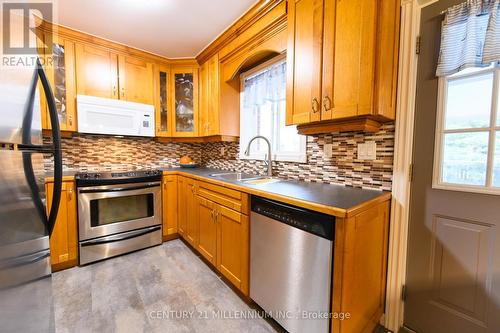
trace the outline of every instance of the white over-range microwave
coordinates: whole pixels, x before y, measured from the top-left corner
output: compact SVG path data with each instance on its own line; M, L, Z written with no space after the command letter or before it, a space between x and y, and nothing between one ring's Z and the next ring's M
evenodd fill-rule
M152 105L124 101L112 99L81 95L77 95L78 132L82 133L132 136L155 137L154 126L155 122L154 115L154 106Z

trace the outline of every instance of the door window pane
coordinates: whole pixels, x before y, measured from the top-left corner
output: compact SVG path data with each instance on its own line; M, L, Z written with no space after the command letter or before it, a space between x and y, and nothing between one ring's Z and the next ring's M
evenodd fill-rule
M181 74L175 74L175 85L176 129L177 132L194 132L194 107L193 96L194 92L193 85L193 73L183 73Z
M483 128L490 126L491 105L493 78L493 73L486 74L452 80L448 82L447 93L445 124L445 129Z
M494 156L493 173L492 178L494 188L495 187L500 187L500 132L498 131L497 130L495 137L495 151Z
M497 90L495 91L496 95L497 103L496 126L499 127L500 127L500 92L500 83L497 87Z
M442 181L446 183L465 185L486 185L486 176L488 149L488 144L489 132L480 132L478 133L459 133L445 134L443 152L442 177Z

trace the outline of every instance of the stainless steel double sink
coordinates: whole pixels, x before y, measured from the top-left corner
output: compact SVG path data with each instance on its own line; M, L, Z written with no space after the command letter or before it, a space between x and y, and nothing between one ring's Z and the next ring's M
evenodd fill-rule
M223 173L215 173L208 175L211 177L218 178L222 180L231 181L237 181L245 184L256 185L273 183L281 181L279 178L264 176L259 176L237 172L225 172Z

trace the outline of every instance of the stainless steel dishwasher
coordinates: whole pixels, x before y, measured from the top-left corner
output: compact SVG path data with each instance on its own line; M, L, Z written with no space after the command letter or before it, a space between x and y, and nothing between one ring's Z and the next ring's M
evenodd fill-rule
M252 197L251 216L250 297L283 327L290 333L309 332L328 332L330 327L331 295L333 260L333 247L335 218L330 216L258 197Z

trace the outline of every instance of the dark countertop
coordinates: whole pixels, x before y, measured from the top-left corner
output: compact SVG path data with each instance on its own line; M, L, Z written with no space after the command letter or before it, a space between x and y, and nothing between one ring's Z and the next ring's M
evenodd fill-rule
M226 180L219 177L209 176L215 173L228 173L232 171L209 168L190 168L169 167L165 168L158 168L164 172L181 172L187 175L191 175L227 185L249 193L253 195L260 195L264 196L268 194L276 196L275 200L280 200L280 198L290 198L290 200L304 203L303 207L320 211L322 207L332 208L332 210L323 211L335 215L347 216L355 208L373 201L382 200L387 200L390 196L390 192L349 187L341 185L318 183L290 180L281 180L278 182L263 184L248 184L235 180ZM70 170L66 170L62 173L66 181L75 176L80 171ZM52 178L53 174L48 171L47 179ZM314 206L305 205L308 203Z
M287 197L316 204L348 210L365 203L383 196L387 196L389 192L356 188L338 185L289 180L283 180L273 183L255 185L249 184L234 180L226 180L216 177L209 176L210 174L217 173L232 172L218 169L204 168L164 168L163 171L180 172L210 179L229 184Z

